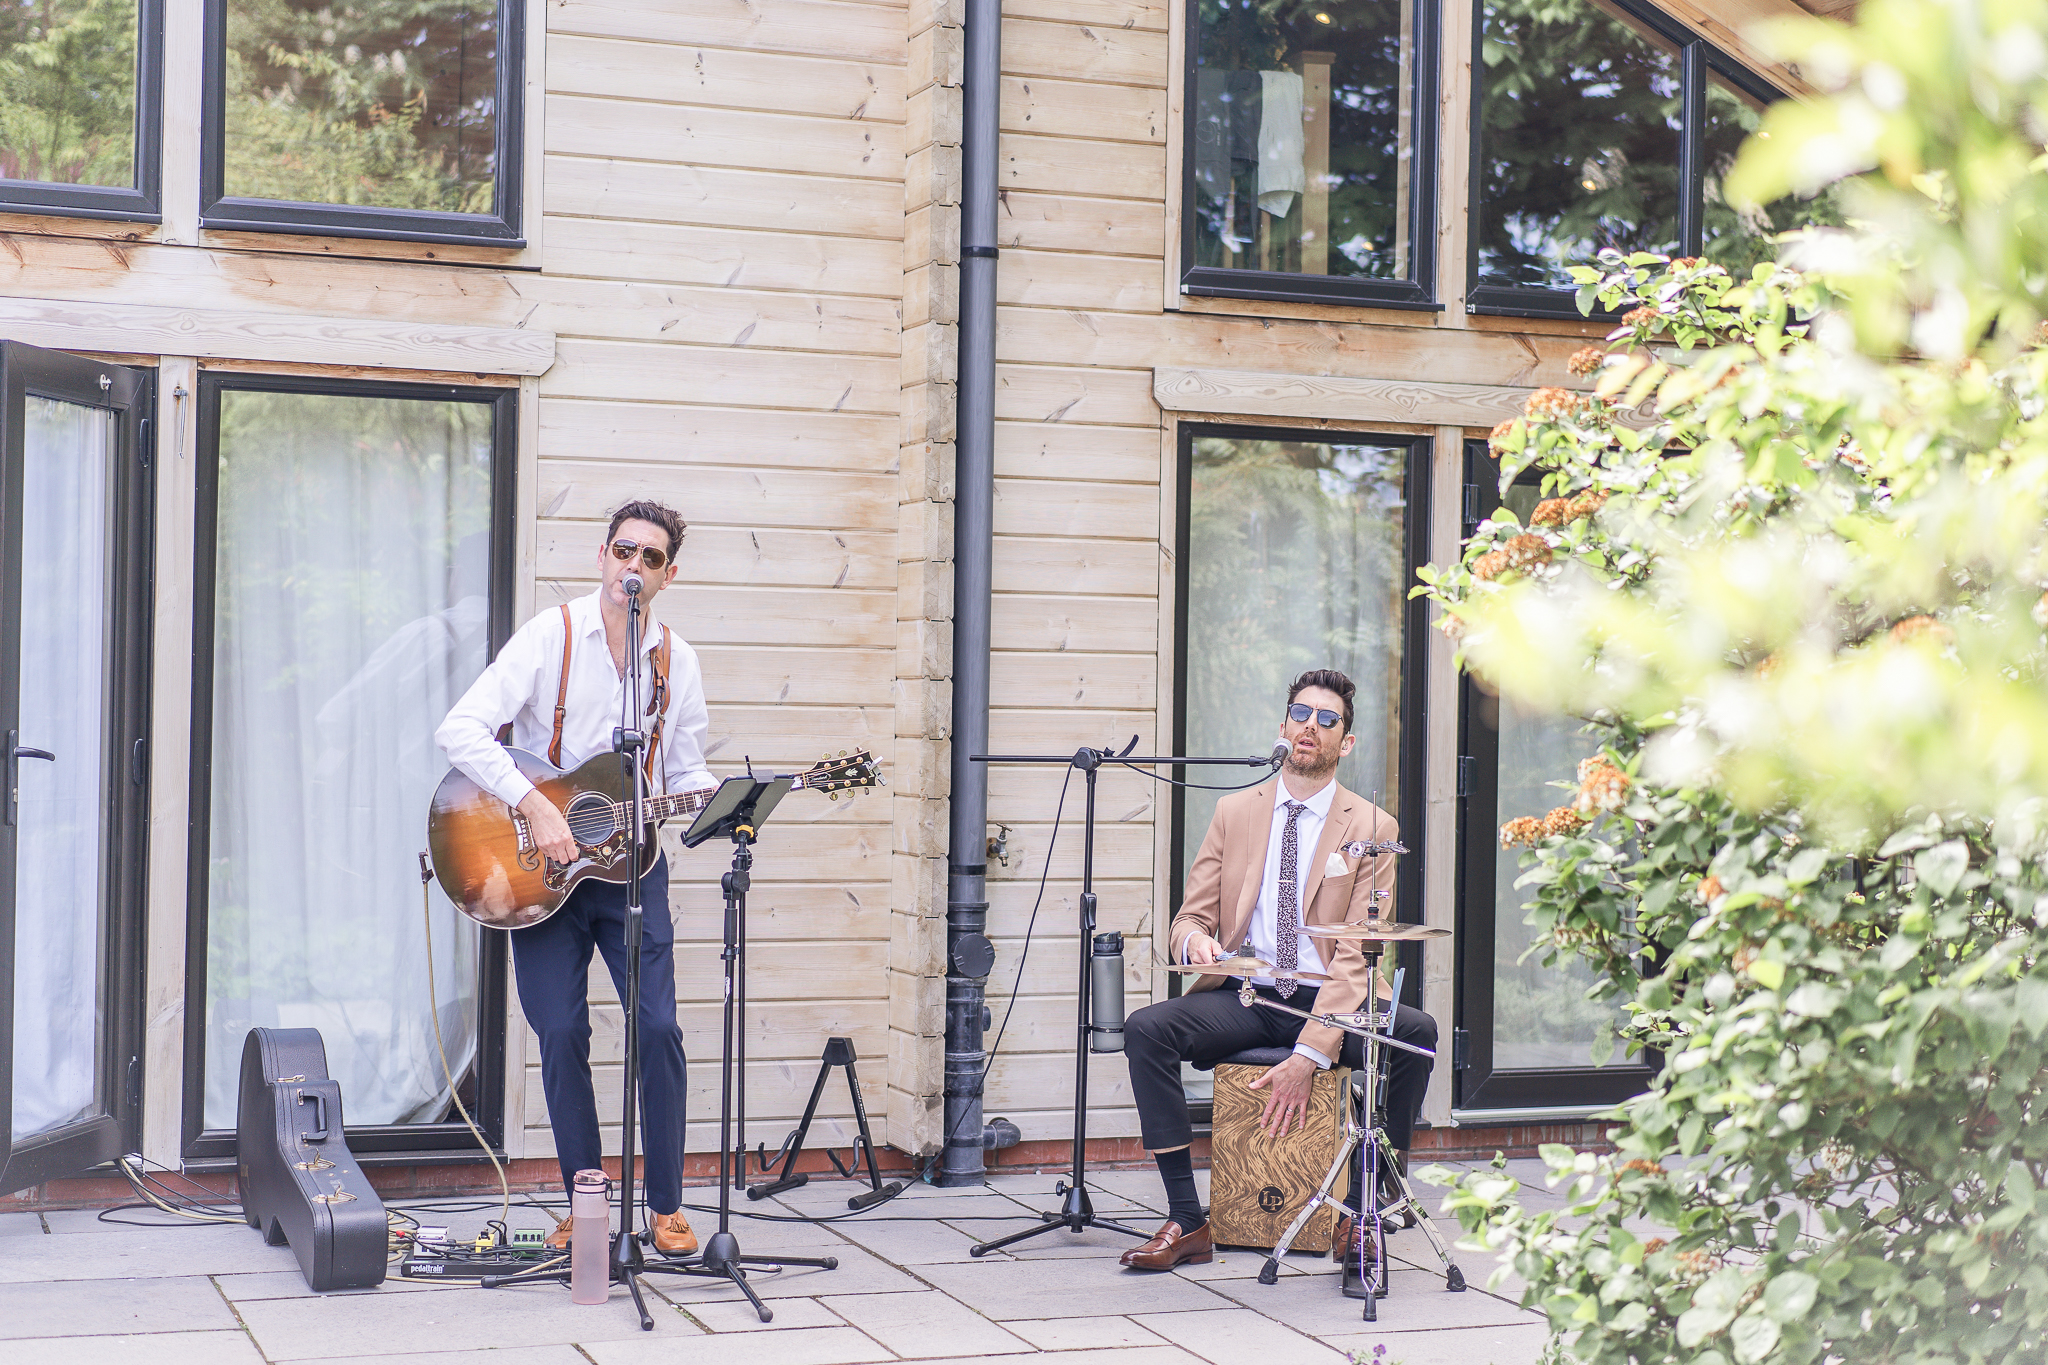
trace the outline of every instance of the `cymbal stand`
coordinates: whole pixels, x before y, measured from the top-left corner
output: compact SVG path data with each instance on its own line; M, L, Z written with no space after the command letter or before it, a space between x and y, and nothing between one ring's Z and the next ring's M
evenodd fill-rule
M1256 995L1248 978L1240 984L1239 999L1247 1008L1257 1005L1296 1015L1359 1036L1364 1042L1364 1096L1360 1105L1343 1105L1344 1122L1338 1150L1322 1182L1279 1239L1259 1273L1260 1284L1276 1284L1281 1259L1321 1205L1336 1202L1331 1193L1362 1141L1366 1144L1361 1209L1346 1256L1356 1258L1361 1279L1366 1278L1364 1260L1371 1237L1373 1275L1371 1289L1364 1299L1363 1321L1377 1322L1377 1299L1389 1293L1390 1281L1383 1216L1411 1209L1444 1266L1448 1292L1462 1292L1466 1287L1464 1276L1396 1160L1394 1150L1380 1121L1378 1074L1383 1047L1388 1045L1433 1059L1435 1052L1392 1038L1394 1002L1383 1012L1377 1008L1381 944L1369 939L1360 946L1368 968L1368 1010L1353 1015L1317 1014L1289 1007ZM1381 1207L1381 1174L1390 1172L1401 1197Z

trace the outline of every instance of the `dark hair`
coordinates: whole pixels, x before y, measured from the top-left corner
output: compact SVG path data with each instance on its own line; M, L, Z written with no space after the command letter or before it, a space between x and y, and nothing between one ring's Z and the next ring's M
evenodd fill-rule
M1345 733L1349 733L1352 727L1355 686L1351 679L1341 672L1331 669L1312 669L1299 675L1289 687L1288 700L1290 706L1301 691L1313 687L1327 690L1337 695L1341 700Z
M605 543L609 545L616 536L619 528L626 519L639 520L661 527L668 537L668 556L673 563L687 527L680 514L663 504L649 500L636 499L622 504L612 512Z

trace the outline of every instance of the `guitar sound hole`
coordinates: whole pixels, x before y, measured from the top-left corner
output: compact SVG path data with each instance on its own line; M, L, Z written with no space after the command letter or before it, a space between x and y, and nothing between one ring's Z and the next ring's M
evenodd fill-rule
M605 843L617 831L618 823L609 800L595 793L584 793L569 804L565 817L578 844L586 848L594 847Z

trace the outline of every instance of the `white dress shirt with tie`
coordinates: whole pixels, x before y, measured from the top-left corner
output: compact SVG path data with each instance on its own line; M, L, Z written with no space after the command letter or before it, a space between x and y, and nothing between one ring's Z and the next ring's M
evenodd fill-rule
M511 745L545 757L552 737L563 647L561 611L549 608L523 625L446 717L434 736L451 764L501 800L514 807L534 788L496 741L496 732L508 719L512 724ZM614 664L606 637L598 591L568 603L570 628L573 635L561 752L562 767L570 769L612 748L612 731L620 724L627 683ZM652 786L657 791L683 792L715 785L702 755L708 720L699 661L693 649L672 631L668 698ZM652 656L663 634L660 625L648 620L640 665L642 708L653 698ZM641 717L639 727L651 732L655 717Z
M1283 780L1276 783L1275 807L1259 894L1252 913L1243 950L1264 961L1277 962L1277 938L1282 851L1289 803L1296 801ZM1304 883L1334 798L1336 783L1333 778L1305 802L1294 820L1297 840L1297 923L1304 922L1307 907L1299 902L1300 885ZM1299 971L1321 973L1324 967L1318 940L1299 934L1296 966ZM1334 1061L1313 1048L1297 1042L1293 1051L1312 1060L1319 1068L1328 1069ZM1276 983L1269 977L1252 978L1255 986L1271 987ZM1314 988L1306 987L1310 1002L1314 997Z

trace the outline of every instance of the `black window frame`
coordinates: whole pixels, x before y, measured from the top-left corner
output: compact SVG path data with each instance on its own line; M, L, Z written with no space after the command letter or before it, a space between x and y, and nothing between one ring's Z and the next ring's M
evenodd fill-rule
M221 394L227 390L488 403L492 408L492 443L489 656L494 658L513 632L517 564L518 390L514 387L465 386L204 370L199 377L191 655L193 663L188 838L184 1064L181 1126L183 1162L188 1170L230 1170L236 1163L236 1132L203 1128L206 1051L207 914L212 750L214 626L216 588ZM483 930L478 957L478 1041L472 1114L492 1152L504 1156L508 936ZM349 1126L344 1136L362 1166L486 1160L486 1156L464 1122Z
M1710 72L1768 105L1788 97L1786 93L1751 71L1677 19L1642 0L1600 0L1628 15L1679 49L1682 98L1679 161L1679 256L1702 255L1704 228L1704 139L1707 82ZM1482 154L1485 65L1483 58L1485 0L1473 0L1468 220L1475 226L1466 243L1466 312L1473 315L1612 321L1620 314L1597 308L1589 315L1579 313L1572 290L1481 283L1478 225L1484 166Z
M162 222L161 178L163 118L164 15L165 0L138 0L134 178L130 186L89 186L40 181L0 180L0 212L150 223Z
M1182 423L1178 425L1175 529L1172 753L1183 754L1187 740L1188 616L1193 442L1198 438L1283 441L1320 444L1405 445L1403 590L1429 558L1430 495L1435 439L1423 434L1319 429L1309 426ZM1401 842L1411 851L1397 872L1393 917L1404 923L1423 923L1424 879L1421 862L1427 813L1427 602L1415 597L1403 601L1401 706L1402 728L1397 751L1403 783L1395 811ZM1185 788L1170 787L1168 905L1177 911L1185 892L1183 867L1187 833ZM1386 970L1405 968L1402 1002L1422 1008L1421 945L1401 944ZM1196 769L1175 765L1168 775L1181 782L1225 782L1230 769ZM1186 978L1168 973L1169 998L1180 994Z
M232 0L203 0L204 43L201 136L201 228L212 230L271 232L450 245L468 245L517 249L525 247L522 224L525 131L524 82L526 47L526 0L497 0L500 36L497 67L494 210L487 215L234 197L224 195L225 141L226 9Z
M1412 279L1403 281L1196 266L1195 261L1195 137L1197 72L1200 49L1200 0L1186 0L1184 31L1180 233L1180 294L1190 296L1437 312L1444 308L1437 297L1438 137L1441 0L1403 0L1414 5L1413 107L1409 218L1413 258Z
M1498 847L1499 732L1479 718L1473 679L1462 673L1458 681L1458 747L1461 775L1456 824L1455 967L1456 1064L1453 1107L1468 1111L1593 1107L1617 1103L1645 1091L1662 1063L1659 1054L1619 1058L1602 1067L1499 1069L1494 1068L1494 975L1497 907L1493 898L1499 858L1517 856ZM1500 505L1499 466L1482 438L1465 442L1462 536L1467 539ZM1531 469L1516 479L1517 484L1535 483L1541 472Z

